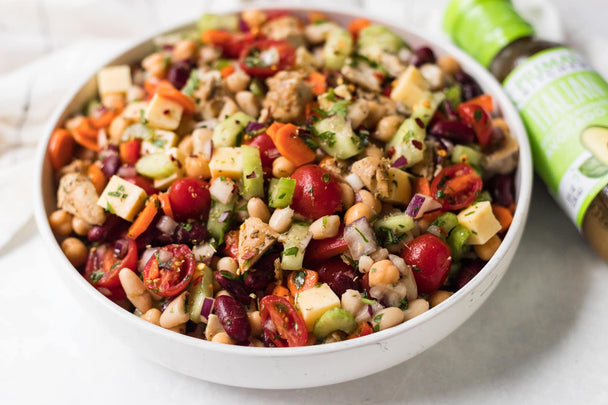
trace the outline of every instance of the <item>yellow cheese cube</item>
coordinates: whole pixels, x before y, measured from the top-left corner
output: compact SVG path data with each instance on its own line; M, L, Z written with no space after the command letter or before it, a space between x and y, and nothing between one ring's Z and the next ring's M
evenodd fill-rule
M430 86L429 84L420 72L415 66L410 65L401 75L397 80L396 84L392 90L390 97L392 100L401 102L411 108L421 100L429 90Z
M477 245L483 245L501 229L501 225L494 215L489 201L483 201L474 204L460 212L457 216L459 223L470 231L470 235L467 241L468 244Z
M142 209L147 198L146 192L140 187L125 180L118 176L114 175L110 180L96 203L107 211L116 215L128 221L132 221L135 217Z
M319 286L308 289L296 294L295 301L296 308L299 310L305 322L308 331L312 331L315 323L324 313L330 309L340 307L340 299L325 282Z
M177 143L178 137L174 132L156 129L154 132L154 138L151 140L144 140L141 145L141 154L144 155L163 151L174 147Z
M238 181L242 175L242 161L240 148L230 147L220 147L214 149L212 158L209 165L211 171L212 177L224 176Z
M390 183L389 184L389 196L385 198L381 198L382 201L400 205L406 205L409 203L412 194L411 189L410 176L405 172L396 168L389 168Z
M102 95L109 93L126 93L132 83L131 80L131 73L129 65L120 65L118 66L112 66L102 69L97 75L97 80L99 93Z
M162 97L156 94L151 100L145 112L145 117L151 126L162 129L173 130L179 126L183 112L183 107L179 104L171 100Z
M144 115L148 104L140 101L141 102L132 102L127 105L122 112L122 116L128 120L135 122L139 122L142 116L142 110Z

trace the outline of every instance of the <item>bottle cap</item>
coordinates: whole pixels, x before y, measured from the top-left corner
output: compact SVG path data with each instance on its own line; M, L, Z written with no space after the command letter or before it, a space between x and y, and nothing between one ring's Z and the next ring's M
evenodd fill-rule
M496 55L507 45L517 39L533 35L534 31L533 27L516 12L510 0L452 0L446 10L443 27L457 45L468 53L484 66L488 67Z

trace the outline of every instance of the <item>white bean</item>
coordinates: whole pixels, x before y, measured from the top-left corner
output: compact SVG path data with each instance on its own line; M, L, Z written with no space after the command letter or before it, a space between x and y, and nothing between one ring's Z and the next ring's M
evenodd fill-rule
M279 233L283 233L288 229L291 224L294 213L294 210L289 207L279 208L275 210L270 218L269 222L269 226L275 231Z
M412 301L408 301L408 308L405 310L403 312L405 320L407 321L429 310L429 302L422 298L419 298Z
M315 221L310 225L309 230L312 234L313 239L318 240L330 238L335 236L338 234L340 223L340 217L336 215L330 215L328 216L324 216L320 218Z
M211 313L208 318L207 326L205 330L205 340L211 341L213 337L217 334L221 332L225 332L223 327L217 315Z
M255 97L252 92L248 91L240 91L235 95L235 99L237 103L241 110L252 117L257 117L259 113L259 108L258 103Z
M185 291L177 297L166 307L161 316L160 321L160 326L169 329L177 326L188 321L190 317L186 311L186 297L189 291Z
M140 312L145 313L152 308L152 298L150 294L140 278L131 269L123 268L119 273L119 279L128 299Z
M268 208L262 199L257 197L253 197L248 201L247 206L247 210L250 217L258 218L264 222L268 222L270 218L270 213Z
M226 256L219 259L217 263L217 270L220 271L227 271L233 274L236 274L238 269L238 265L236 261L231 257Z
M390 328L399 324L404 321L404 311L403 311L397 307L388 307L377 312L373 317L372 322L375 329L380 330L384 330Z
M159 310L155 308L151 308L143 314L142 313L141 318L149 322L158 326L160 326L160 320L161 314L160 310Z

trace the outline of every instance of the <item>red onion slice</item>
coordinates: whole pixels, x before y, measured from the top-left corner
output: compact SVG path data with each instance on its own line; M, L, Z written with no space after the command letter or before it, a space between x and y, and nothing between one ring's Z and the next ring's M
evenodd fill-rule
M377 243L374 231L366 217L361 217L344 228L344 239L346 240L351 256L355 260L359 260L360 257L364 255L368 255L374 252L377 248Z
M231 212L232 211L225 211L221 213L218 219L218 223L222 223L226 221L228 218Z
M215 248L211 244L207 243L203 243L203 244L192 247L192 252L194 256L196 261L205 263L206 264L210 264L213 256L216 252Z
M235 185L233 181L228 179L223 180L219 179L215 179L209 188L209 191L212 197L223 204L227 204L234 198L236 189Z
M158 221L156 225L156 228L162 232L164 234L168 235L172 235L178 225L178 223L170 217L165 215L163 215Z
M203 146L203 151L202 149L203 157L204 157L210 160L212 160L211 159L213 155L213 151L214 147L213 142L212 140L208 140Z
M203 302L200 314L201 316L201 321L205 322L205 324L208 320L209 316L212 312L214 307L215 300L214 299L209 297L204 297Z
M441 203L428 196L422 194L416 193L412 198L406 209L405 214L416 219L421 218L424 214L432 212L437 210L442 207Z
M124 165L119 168L117 172L117 175L122 178L131 178L136 176L137 172L134 165Z
M140 273L143 272L145 266L149 260L153 255L159 248L149 248L145 250L144 250L139 259L137 268Z
M361 179L358 175L354 173L351 173L344 178L346 182L350 185L355 192L356 192L363 188L364 185Z
M400 168L404 167L408 165L408 163L407 159L403 156L398 157L395 161L391 166L391 167L396 168Z

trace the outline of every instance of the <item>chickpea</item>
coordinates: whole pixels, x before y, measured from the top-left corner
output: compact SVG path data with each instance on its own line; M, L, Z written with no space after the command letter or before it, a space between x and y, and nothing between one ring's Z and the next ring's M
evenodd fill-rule
M257 197L254 197L249 200L247 204L247 210L250 217L258 218L267 224L270 218L270 214L269 210L264 201Z
M197 45L195 41L186 39L187 40L182 40L176 43L172 51L172 61L181 61L191 59L196 55L197 51Z
M194 141L192 135L188 135L183 138L178 144L178 148L184 155L188 156L193 154L193 145Z
M400 116L396 115L392 115L381 118L377 125L375 132L373 133L373 137L383 142L389 142L393 137L397 131L403 120Z
M252 347L264 347L264 344L258 339L254 338L250 338L249 342L250 342L249 346Z
M71 234L73 230L72 225L72 214L60 209L53 212L49 217L49 224L54 233L59 236L67 236Z
M155 308L151 308L142 315L140 317L145 320L149 322L158 326L160 326L160 320L161 314L160 310L159 310Z
M125 107L125 96L120 93L109 93L102 95L101 101L103 105L107 108L111 109L120 110Z
M338 233L340 224L340 220L339 216L335 215L328 215L320 218L316 220L310 225L309 230L312 234L313 239L317 240L330 238L336 236Z
M61 248L65 255L74 267L79 267L85 264L87 260L88 254L88 250L84 243L78 239L73 237L69 237L64 240L61 244Z
M489 261L499 248L501 244L501 239L496 235L494 235L485 243L481 245L474 245L474 249L479 258L485 261Z
M233 274L236 274L238 270L238 266L237 262L231 257L227 256L219 259L216 267L218 271L227 271Z
M232 74L225 79L226 85L231 92L236 93L246 90L248 86L251 79L249 75L243 71L237 70Z
M165 76L167 64L165 55L159 52L149 55L141 61L142 66L149 74L158 78L162 78Z
M408 309L403 311L406 322L407 321L429 310L429 302L421 298L419 298L408 302Z
M385 259L374 263L371 268L369 272L369 286L372 287L381 284L393 285L399 281L400 276L398 268L389 260Z
M274 177L278 178L291 176L296 168L294 164L289 160L283 156L279 156L273 161L272 168L272 173Z
M210 341L217 343L233 345L237 343L225 332L220 332L213 336L212 340Z
M444 301L452 295L453 295L453 292L442 290L437 290L429 297L429 301L430 307L434 307L438 305L442 302Z
M451 56L447 55L446 56L442 56L437 59L437 64L443 72L449 75L453 75L462 69L458 61Z
M373 216L380 213L382 209L382 205L380 201L370 192L366 190L362 189L357 192L356 194L361 202L367 205L371 208Z
M89 230L91 229L92 225L80 217L74 216L71 223L73 231L77 234L81 236L83 236L87 235Z
M134 271L128 268L122 268L119 273L119 279L128 299L137 309L143 313L145 313L152 308L152 298L150 294L140 278L136 274Z
M242 111L249 115L253 117L257 117L259 113L259 107L256 99L252 92L248 91L240 91L235 95L235 99L238 105Z
M262 325L261 321L260 312L258 311L252 311L254 312L249 312L247 313L249 320L249 321L251 328L251 336L260 336L262 333Z
M122 135L124 131L130 124L129 120L120 115L113 119L109 126L108 131L110 137L110 141L115 144L120 144Z
M341 190L342 194L342 203L345 209L348 209L352 207L355 201L355 196L354 192L352 188L349 184L345 183L340 183Z
M186 175L189 177L211 178L211 173L209 165L210 160L198 155L191 155L186 157L184 163Z
M366 204L361 202L355 204L347 210L344 216L344 221L345 225L348 225L360 218L365 217L370 220L373 215L372 209Z
M381 310L376 313L373 318L372 322L374 327L380 330L384 330L400 324L404 321L404 314L402 310L396 307L389 307Z

